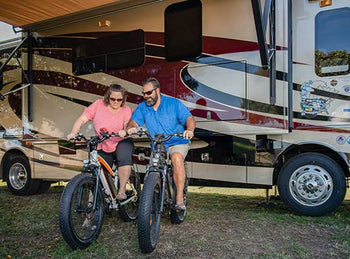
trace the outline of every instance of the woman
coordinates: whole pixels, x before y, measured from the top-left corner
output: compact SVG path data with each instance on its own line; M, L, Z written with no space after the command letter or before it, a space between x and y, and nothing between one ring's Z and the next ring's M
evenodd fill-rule
M120 187L117 197L118 200L123 200L127 198L125 193L126 185L130 175L132 163L132 155L134 146L132 141L130 138L124 139L126 133L125 128L132 115L132 109L125 105L126 97L125 89L121 86L117 84L112 84L106 92L103 100L101 99L97 100L88 107L85 110L75 122L70 134L66 137L70 139L75 137L85 123L91 120L93 123L95 134L98 135L101 128L105 128L109 133L113 132L118 134L120 137L111 138L99 144L98 149L99 154L112 168L114 159L117 162L119 175Z

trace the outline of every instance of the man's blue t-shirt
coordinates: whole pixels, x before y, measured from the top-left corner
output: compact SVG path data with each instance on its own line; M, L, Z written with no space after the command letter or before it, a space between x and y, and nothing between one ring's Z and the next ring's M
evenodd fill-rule
M186 106L180 101L174 98L161 95L161 102L156 112L153 107L146 104L146 101L140 103L133 113L132 118L139 126L145 125L153 138L157 134L161 134L182 133L184 130L184 125L186 125L186 121L189 116L192 116L190 112ZM167 149L171 146L181 144L185 144L189 142L189 140L174 136L164 144Z

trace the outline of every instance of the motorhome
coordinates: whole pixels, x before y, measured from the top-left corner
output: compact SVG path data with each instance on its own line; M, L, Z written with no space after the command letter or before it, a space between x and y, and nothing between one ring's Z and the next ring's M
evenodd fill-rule
M0 175L14 194L25 195L45 192L53 181L68 180L79 171L86 154L83 144L70 143L66 138L76 118L95 100L101 97L111 83L119 83L128 90L127 105L134 107L142 101L142 81L152 76L160 81L162 94L178 98L189 108L198 123L187 160L188 171L191 185L227 186L270 189L275 185L285 205L296 214L318 216L333 212L343 201L349 176L350 140L350 4L348 0L250 0L193 0L187 1L165 0L122 0L118 1L101 1L101 5L86 10L82 8L75 13L36 20L20 20L25 17L45 14L45 4L32 8L23 5L15 7L22 16L6 15L6 4L0 12L0 19L12 24L24 35L16 42L1 43L1 110L0 123L2 134L0 141ZM150 150L146 140L136 138L134 160L139 172L143 172ZM88 136L94 134L90 123L81 132ZM58 13L61 6L54 5Z

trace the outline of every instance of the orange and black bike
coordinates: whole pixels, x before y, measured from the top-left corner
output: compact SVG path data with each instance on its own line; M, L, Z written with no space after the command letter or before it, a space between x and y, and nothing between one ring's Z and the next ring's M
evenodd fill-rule
M88 155L88 159L84 160L84 165L81 173L71 179L65 188L61 196L59 208L59 224L62 236L69 246L74 249L78 248L82 249L88 246L97 239L102 227L105 212L109 212L113 210L119 210L121 218L125 221L132 221L136 219L138 214L138 206L139 196L141 192L140 178L138 173L133 168L126 188L127 199L120 201L116 198L119 186L119 180L117 167L113 170L103 158L98 155L97 148L98 144L112 137L118 137L113 133L101 132L100 136L94 136L87 140L83 135L79 134L73 139L79 141L83 140L87 141Z

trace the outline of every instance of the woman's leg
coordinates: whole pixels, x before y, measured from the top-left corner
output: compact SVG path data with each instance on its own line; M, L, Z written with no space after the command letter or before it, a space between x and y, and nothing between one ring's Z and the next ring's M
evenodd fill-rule
M119 179L120 187L118 193L118 197L121 198L125 198L126 185L130 176L131 168L132 164L132 156L134 148L133 144L132 139L128 138L118 143L118 144L116 148L116 153L118 168Z
M111 153L104 152L103 150L98 150L98 152L99 156L100 156L106 161L110 168L114 167L113 166L113 162L114 160L113 156L114 156L113 152ZM103 165L102 166L104 170L106 170Z
M122 195L125 194L126 189L126 185L129 178L130 177L131 167L130 165L126 165L126 166L119 167L118 170L120 186L118 193L118 194Z

